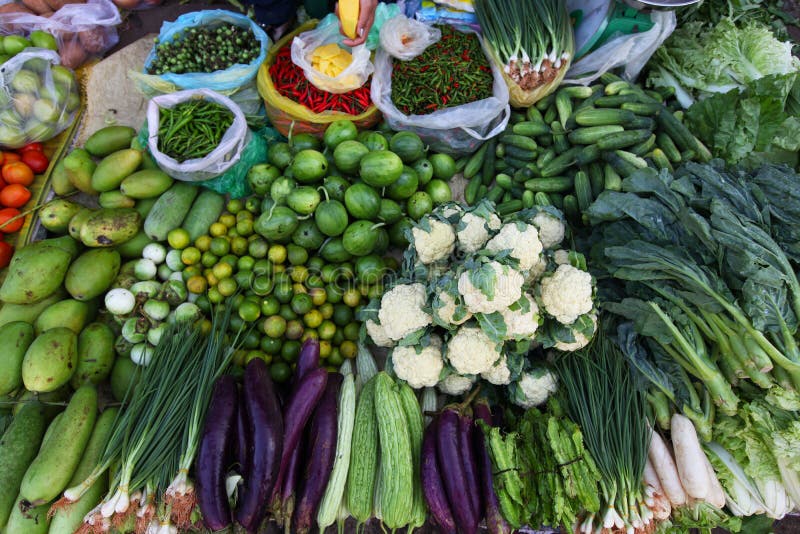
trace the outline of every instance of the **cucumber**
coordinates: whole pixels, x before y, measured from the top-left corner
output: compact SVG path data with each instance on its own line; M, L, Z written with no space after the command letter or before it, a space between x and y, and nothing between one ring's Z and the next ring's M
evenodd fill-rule
M583 171L578 171L575 176L574 181L575 198L576 197L580 211L585 212L589 207L592 201L592 197L591 184L587 173Z
M14 417L0 440L0 532L5 528L12 510L15 506L20 485L30 462L35 458L44 435L47 425L44 406L37 402L31 402L23 405Z
M536 106L530 106L526 111L526 122L533 122L538 123L546 128L543 118L542 114ZM533 134L536 135L541 135L539 134Z
M681 153L670 136L664 132L659 132L657 135L656 142L658 146L664 153L672 163L679 163L681 160Z
M618 94L611 96L604 96L597 99L594 103L596 107L603 108L622 108L623 105L633 103L639 103L639 99L635 94L622 95Z
M25 502L38 506L55 499L66 487L73 475L93 429L97 410L97 392L94 386L84 385L74 393L59 424L56 434L49 438L27 470L20 486L20 495Z
M620 107L623 109L631 111L638 115L647 116L655 116L664 108L661 104L649 102L629 102L627 103L623 103Z
M572 131L568 134L569 141L573 144L579 144L588 145L596 143L600 140L611 134L616 133L623 132L624 128L620 125L603 125L599 126L594 126L579 128Z
M673 172L673 168L669 160L665 154L661 149L657 148L651 152L651 157L656 166L660 169L666 169L670 172Z
M569 177L550 177L548 178L537 178L529 180L525 182L525 188L535 193L539 192L550 193L560 193L569 191L573 189L574 179Z
M641 157L650 152L656 145L656 134L651 134L648 138L640 143L629 148L629 151L634 154Z
M99 503L108 488L108 474L104 473L79 500L57 510L51 521L49 534L70 534L76 531L83 521L84 517ZM72 487L86 480L100 461L106 445L113 429L113 425L119 411L116 407L104 411L98 418L94 429L82 457L67 487Z
M224 208L225 204L225 197L217 192L207 189L203 189L196 198L193 203L191 208L183 221L182 226L189 234L191 242L193 242L202 235L207 233L211 225L218 219Z
M516 199L497 205L497 211L500 216L506 216L521 210L523 205L521 199Z
M531 162L535 160L538 154L535 149L531 150L522 148L512 145L507 145L505 149L505 158L509 157L528 162Z
M602 139L598 140L597 145L601 150L606 151L626 148L643 142L649 139L652 134L651 130L631 130L609 134Z
M570 149L570 144L567 139L565 128L557 121L555 121L550 125L553 133L553 147L558 154L563 153Z
M569 92L568 93L566 88L557 92L555 100L555 104L559 122L565 129L567 124L568 118L572 115L573 107Z
M616 171L610 164L606 164L603 171L604 177L604 189L607 190L617 191L621 191L622 187L622 179Z
M577 199L574 195L565 195L563 202L563 210L565 215L568 219L574 223L581 220L581 216L580 210Z
M602 154L602 150L598 144L585 145L582 150L578 154L574 162L579 166L584 166L594 162L601 158Z
M489 145L486 152L482 163L481 176L482 183L488 185L490 184L495 172L495 168L496 148L498 145L496 138L488 140Z
M547 193L541 192L537 192L534 196L534 202L536 206L545 206L552 205L549 197Z
M675 145L683 151L688 150L693 150L697 153L697 144L694 137L684 124L664 107L659 114L655 117L661 129L674 141Z
M528 190L524 190L522 195L523 209L530 209L534 207L535 203L535 195L532 191ZM543 194L547 195L544 192Z
M586 108L579 111L575 115L576 123L582 126L617 125L622 125L635 120L636 116L633 112L625 110L608 108L601 109L591 108Z
M474 205L478 197L478 193L482 184L482 177L477 174L471 178L465 190L465 200L468 205Z
M551 177L562 173L575 163L577 157L583 148L584 147L573 147L549 162L546 166L541 169L541 173L543 177Z
M495 186L488 189L488 193L486 196L487 199L495 203L499 203L504 195L505 191L502 187Z
M466 179L470 179L477 174L481 170L484 156L488 149L489 143L485 141L481 146L471 157L465 167L463 175Z
M516 134L505 134L500 136L500 141L507 147L515 147L523 150L534 151L538 149L538 146L534 139L528 136Z
M495 179L496 185L505 190L510 190L512 186L513 181L512 177L506 174L501 174L497 175Z
M592 195L596 198L604 189L605 178L602 165L598 163L593 163L588 166L587 173L589 177L591 185Z
M165 193L160 196L146 217L144 224L144 232L152 239L158 241L164 241L170 231L180 226L190 209L195 198L198 194L198 188L188 183L182 182L176 182Z
M623 80L619 80L607 82L601 78L602 81L607 84L604 89L604 93L607 95L614 95L618 94L621 90L630 88L630 84Z

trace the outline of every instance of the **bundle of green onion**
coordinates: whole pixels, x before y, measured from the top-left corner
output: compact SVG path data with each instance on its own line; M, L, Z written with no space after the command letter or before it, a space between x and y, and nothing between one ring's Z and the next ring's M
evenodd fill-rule
M542 86L557 85L569 67L574 50L574 38L565 0L520 0L516 1L500 0L475 0L474 5L477 18L487 42L503 65L505 73L525 91L534 90Z

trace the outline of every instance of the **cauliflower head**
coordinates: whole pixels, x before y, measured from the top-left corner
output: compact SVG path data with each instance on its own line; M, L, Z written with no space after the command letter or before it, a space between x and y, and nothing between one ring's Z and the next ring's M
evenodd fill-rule
M488 370L480 374L482 378L492 384L497 385L505 385L510 384L511 372L507 364L507 360L506 356L504 356L499 360Z
M527 409L540 405L546 402L550 395L556 392L558 388L557 376L551 371L545 368L540 368L525 373L520 377L519 381L512 385L511 390L511 401L522 408Z
M520 300L510 306L510 307L500 311L506 326L506 339L524 340L532 337L536 331L539 325L539 310L535 301L531 295L526 293L522 296Z
M552 275L542 280L541 285L541 299L546 312L554 317L562 324L571 324L580 316L589 312L593 309L592 292L592 275L567 264L559 266Z
M542 254L539 259L535 265L526 273L525 280L527 284L531 284L538 280L541 276L547 270L548 264L547 258Z
M467 392L471 389L474 380L469 377L460 376L455 374L450 374L439 382L437 386L442 393L453 396L461 395Z
M375 345L381 347L391 347L394 345L394 341L388 337L385 330L382 325L379 324L371 319L368 319L365 323L367 333Z
M458 290L461 295L468 310L472 313L483 313L487 314L503 310L521 298L524 278L520 272L508 266L495 261L490 261L474 269L468 269L459 276L458 283Z
M429 264L445 258L454 251L455 243L455 232L451 225L428 216L426 219L429 229L419 226L415 226L412 230L413 243L419 260L424 264Z
M458 243L458 249L466 253L474 253L481 249L490 238L490 230L495 230L499 229L502 223L497 215L493 213L489 213L486 217L485 217L472 212L464 214L458 225L456 234Z
M572 328L571 332L575 340L574 342L558 341L552 346L558 350L566 352L570 352L578 350L588 345L597 329L597 313L593 313L587 316L592 324L591 333L578 329Z
M411 346L394 348L391 355L393 369L398 378L406 381L412 388L417 389L435 386L439 381L439 377L444 366L441 352L442 340L437 336L431 336L429 345L417 352L418 347Z
M479 327L461 327L448 342L445 355L448 361L458 374L467 375L476 375L488 371L501 356L495 344Z
M539 239L545 249L550 249L559 245L563 240L565 236L565 225L558 217L545 211L540 211L533 219L533 225L539 230Z
M420 283L398 285L386 292L381 299L381 305L378 315L379 322L388 338L393 341L399 341L409 334L432 323L432 316L423 310L427 299L425 286Z
M437 322L444 326L450 325L457 326L463 324L472 317L472 313L461 308L463 312L461 317L456 319L457 308L459 304L456 300L446 289L441 289L437 291L434 301L432 313Z
M558 249L553 254L553 260L557 265L561 265L570 264L569 255L569 251L562 249Z
M510 257L518 260L520 271L528 271L538 262L543 248L537 228L532 225L520 222L512 222L504 225L500 230L486 245L486 250L495 254L505 250L510 250Z

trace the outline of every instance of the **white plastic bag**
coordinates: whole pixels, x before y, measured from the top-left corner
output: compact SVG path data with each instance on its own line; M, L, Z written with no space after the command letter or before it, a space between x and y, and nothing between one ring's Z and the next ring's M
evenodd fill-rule
M472 0L433 0L436 4L445 6L452 9L473 13L475 11L474 4Z
M40 30L53 34L57 41L62 66L74 69L90 59L102 57L105 52L117 44L119 39L116 28L121 22L119 10L111 0L89 0L85 3L65 5L49 17L45 17L26 13L14 13L0 14L0 34L12 33L28 35L31 31Z
M616 37L572 64L563 83L587 85L591 83L607 71L624 65L623 77L629 80L634 80L658 47L669 37L676 27L676 17L674 11L653 11L650 16L654 24L650 30L640 33Z
M417 133L423 141L435 151L456 155L462 155L474 152L484 141L498 135L506 128L510 116L509 95L508 88L496 66L491 64L493 76L493 96L467 104L438 110L426 115L404 115L392 102L391 78L393 69L392 64L393 59L384 49L379 49L375 58L375 71L371 86L371 99L382 113L389 126L394 130L408 130Z
M59 65L59 55L54 51L38 48L28 48L13 57L0 66L0 147L17 148L29 143L49 140L68 127L72 122L80 106L79 88L73 72Z
M418 56L429 46L441 40L441 30L419 21L410 19L404 15L400 14L384 23L380 31L380 42L383 49L396 59L405 60L410 60Z
M320 90L338 94L348 92L363 86L374 71L374 67L370 59L370 52L364 44L351 48L343 44L344 37L340 32L337 24L328 24L300 34L293 39L291 47L291 55L293 63L302 69L307 79ZM352 54L352 62L336 77L328 76L312 67L311 60L311 55L317 48L331 43L335 43Z
M175 179L191 182L205 181L221 175L238 161L251 136L245 117L241 110L230 98L208 89L193 89L163 95L152 98L149 102L147 113L148 137L148 147L155 161L161 169ZM160 108L169 109L183 102L198 98L213 101L229 109L234 115L234 121L223 136L217 148L203 158L191 159L180 162L158 151L158 136L160 113Z

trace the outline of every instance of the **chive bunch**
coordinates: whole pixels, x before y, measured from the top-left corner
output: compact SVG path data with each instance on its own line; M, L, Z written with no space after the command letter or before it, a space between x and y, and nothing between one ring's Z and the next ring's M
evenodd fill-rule
M182 33L176 33L170 41L161 42L156 37L156 58L147 68L148 74L161 75L167 73L179 74L197 72L213 72L226 69L236 64L249 64L260 55L260 43L249 28L244 28L231 24L223 24L215 28L207 27L191 28Z
M202 158L206 156L216 148L227 130L233 122L233 114L225 107L217 103L204 100L190 100L179 104L171 108L160 108L160 114L158 136L158 148L160 152L180 162L190 159Z

